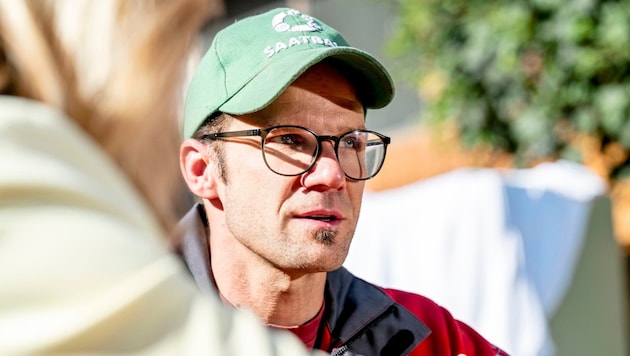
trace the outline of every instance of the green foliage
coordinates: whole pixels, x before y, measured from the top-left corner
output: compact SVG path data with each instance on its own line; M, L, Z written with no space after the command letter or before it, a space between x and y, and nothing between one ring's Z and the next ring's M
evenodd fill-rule
M574 133L587 133L601 138L602 148L611 143L622 144L627 153L630 148L630 0L502 0L399 0L400 12L395 35L389 44L390 53L401 59L405 66L394 70L406 71L404 76L422 85L421 91L435 92L435 96L426 98L426 120L439 122L454 120L464 141L469 144L489 143L494 147L510 152L524 165L542 157L561 157L579 160L579 150L572 146ZM612 170L612 179L628 165L627 159Z

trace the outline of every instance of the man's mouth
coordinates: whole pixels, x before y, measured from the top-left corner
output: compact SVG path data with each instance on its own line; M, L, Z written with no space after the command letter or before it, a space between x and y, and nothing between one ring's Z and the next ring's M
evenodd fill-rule
M334 221L338 220L338 218L334 216L328 215L310 215L302 217L304 218L311 219L321 221Z
M311 212L306 212L297 216L297 218L303 219L307 219L326 222L333 222L342 220L342 216L338 213L333 211L309 211Z

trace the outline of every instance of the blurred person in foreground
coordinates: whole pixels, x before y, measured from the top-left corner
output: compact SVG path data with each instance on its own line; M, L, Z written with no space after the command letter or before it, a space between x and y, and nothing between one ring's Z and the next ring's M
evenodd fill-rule
M189 88L185 111L184 140L180 150L180 166L189 189L202 200L183 219L178 228L177 246L200 288L220 296L226 305L253 310L269 327L292 331L310 348L328 351L340 355L506 355L471 328L453 318L448 311L422 296L397 290L380 288L355 277L342 267L352 240L360 210L365 181L377 174L383 163L389 138L366 128L365 110L384 107L393 99L393 83L386 69L368 53L350 46L337 31L316 19L293 9L280 8L235 22L218 33L195 73Z
M304 355L307 349L291 334L268 331L252 313L230 311L215 298L200 294L179 258L167 250L166 235L176 220L172 201L181 191L178 182L176 116L191 45L210 10L208 0L36 1L0 0L0 195L0 355L33 354L96 354L129 353L179 355Z

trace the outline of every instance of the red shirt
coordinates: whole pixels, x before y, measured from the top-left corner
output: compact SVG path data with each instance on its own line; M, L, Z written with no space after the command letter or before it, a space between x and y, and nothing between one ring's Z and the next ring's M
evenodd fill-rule
M313 318L304 324L297 326L291 327L287 327L271 325L274 328L286 330L291 332L301 339L304 344L310 349L314 349L317 340L318 334L324 313L325 305L325 301L317 315Z

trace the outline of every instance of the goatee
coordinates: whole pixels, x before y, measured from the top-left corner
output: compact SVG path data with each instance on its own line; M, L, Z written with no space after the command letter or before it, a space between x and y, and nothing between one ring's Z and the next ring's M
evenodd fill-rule
M334 243L335 239L336 232L333 230L320 230L316 232L315 236L316 240L320 242L325 245L330 245Z

